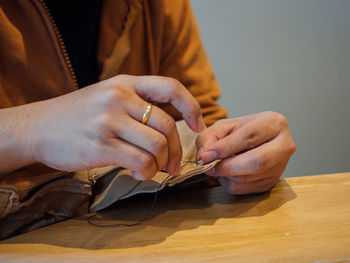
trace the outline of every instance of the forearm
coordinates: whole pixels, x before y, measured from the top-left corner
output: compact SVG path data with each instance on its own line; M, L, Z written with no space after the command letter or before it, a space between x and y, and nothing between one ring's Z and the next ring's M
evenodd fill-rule
M31 112L31 106L26 105L17 107L2 109L0 111L0 174L7 173L27 165L34 163L34 160L31 153L31 141L28 123L29 116Z
M199 104L181 83L174 79L155 76L141 76L119 75L119 76L100 82L80 90L47 100L21 106L0 110L0 174L9 172L32 163L41 163L57 170L68 171L77 171L111 165L121 166L133 170L135 177L142 180L149 179L154 176L156 172L166 167L170 172L175 173L180 169L181 151L181 146L173 118L155 106L146 126L141 123L141 117L148 103L148 98L152 98L152 102L159 103L170 102L182 115L189 127L199 133L205 126L203 121Z

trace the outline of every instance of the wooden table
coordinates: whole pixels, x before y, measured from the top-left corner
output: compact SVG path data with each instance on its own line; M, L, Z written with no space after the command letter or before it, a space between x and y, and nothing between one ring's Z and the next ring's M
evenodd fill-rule
M350 262L350 173L282 179L271 192L259 195L236 197L227 195L221 187L160 197L149 220L135 227L99 228L89 225L84 217L63 222L0 242L0 262L10 261L17 262L158 262L318 262ZM102 221L105 223L120 220L132 220L142 217L144 211L150 204L148 199L131 204L125 203L107 212L104 216L112 221Z

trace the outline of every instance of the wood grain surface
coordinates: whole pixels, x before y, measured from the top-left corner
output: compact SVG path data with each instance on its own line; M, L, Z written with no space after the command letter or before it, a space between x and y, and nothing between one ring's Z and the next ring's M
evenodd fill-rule
M272 191L263 194L235 197L228 194L220 187L176 194L160 196L149 220L135 227L100 228L89 225L84 217L66 221L53 225L0 242L0 262L154 262L320 262L350 262L350 173L343 173L282 179ZM131 222L141 218L152 200L136 200L120 204L105 212L96 222L103 223Z

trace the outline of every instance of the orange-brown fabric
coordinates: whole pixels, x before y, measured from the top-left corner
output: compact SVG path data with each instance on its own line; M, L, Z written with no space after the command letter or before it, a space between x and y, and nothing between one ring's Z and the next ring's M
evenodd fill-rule
M101 25L98 50L98 60L101 70L105 61L109 58L116 43L122 35L130 11L136 2L143 7L134 19L130 34L130 52L123 60L119 69L112 69L114 75L121 74L144 75L148 74L170 76L180 80L200 102L207 125L211 124L216 120L226 116L226 111L215 102L220 94L217 84L199 37L199 32L188 1L179 0L175 1L165 0L144 1L140 4L137 0L121 1L105 0L101 20ZM40 1L0 0L0 7L0 108L10 107L50 98L70 92L75 89L60 49L50 21ZM181 118L176 113L175 118Z
M217 120L226 116L226 110L219 106L216 101L220 94L217 83L201 42L198 29L188 0L119 0L104 0L102 10L97 58L101 72L100 80L120 74L143 75L156 75L169 76L177 79L184 84L199 102L201 106L206 124L210 125ZM18 0L0 0L0 109L52 98L73 91L77 89L70 73L52 24L41 0L22 1ZM181 117L176 110L168 105L160 105L177 120ZM0 176L0 185L9 182L8 178L19 172L16 171L10 174ZM21 174L25 173L22 168Z
M199 31L190 6L189 1L181 0L155 0L143 2L143 12L136 17L129 16L137 1L129 1L129 13L125 14L125 8L118 9L113 1L105 1L103 9L98 57L98 61L102 70L104 61L111 59L112 49L116 46L112 44L123 36L121 23L115 21L116 14L125 20L124 25L132 24L130 36L130 51L120 67L115 69L109 77L119 74L145 75L149 74L154 75L170 76L177 79L187 87L200 103L206 124L211 125L218 119L226 117L226 111L217 104L216 100L221 95L211 67L200 39ZM178 120L180 116L175 109L167 105L163 108ZM113 31L117 32L117 35L110 36ZM134 19L133 23L129 21Z
M49 31L45 21L38 11L37 7L30 1L6 1L2 0L0 3L0 72L0 108L10 107L46 99L65 94L73 90L71 82L66 67L63 63L57 44L57 40L53 39L53 34Z

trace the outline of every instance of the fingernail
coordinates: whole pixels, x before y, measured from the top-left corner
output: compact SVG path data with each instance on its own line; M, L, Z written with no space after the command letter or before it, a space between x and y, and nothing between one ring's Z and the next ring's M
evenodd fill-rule
M134 171L133 170L132 175L136 180L140 181L144 181L144 179L138 172Z
M167 166L166 170L169 174L173 176L177 175L180 171L181 167L180 168L180 163L173 163L172 165L168 164L168 168Z
M180 174L179 173L181 169L181 167L180 163L177 163L176 167L174 171L174 175Z
M205 173L208 175L211 176L215 174L215 167L214 167Z
M206 126L204 122L203 117L204 116L200 115L197 121L197 131L199 132L206 128Z
M201 146L197 152L196 160L199 161L200 161L202 156L203 150L203 149Z
M165 168L165 172L166 170L170 175L174 175L175 171L175 166L173 165L169 165Z
M218 159L218 155L216 151L209 151L204 153L203 153L201 157L201 161L202 160L206 163L210 162L214 160Z

